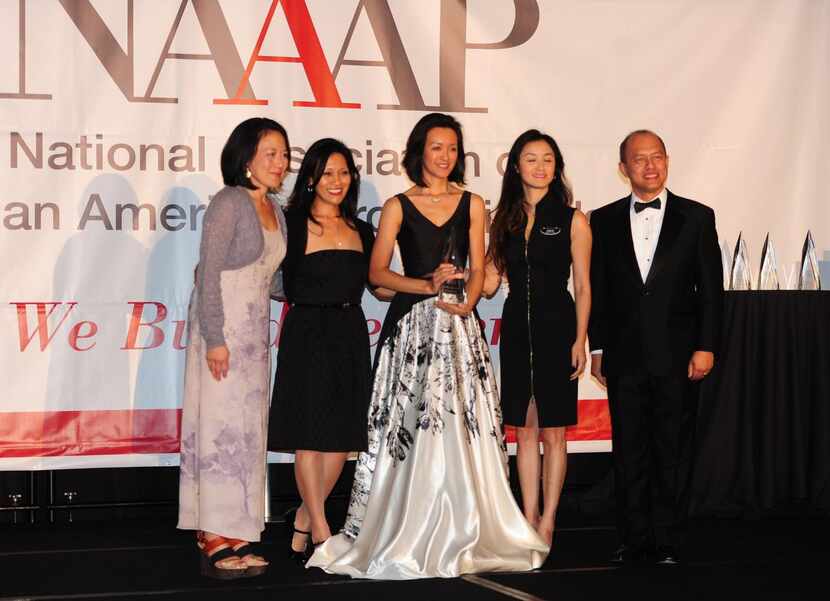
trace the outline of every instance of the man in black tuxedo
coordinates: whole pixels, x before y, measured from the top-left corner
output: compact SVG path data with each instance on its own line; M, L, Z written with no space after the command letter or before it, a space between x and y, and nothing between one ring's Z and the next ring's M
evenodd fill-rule
M631 184L632 194L592 212L590 219L593 236L591 279L593 305L589 328L593 375L607 387L612 424L613 457L616 482L618 525L623 544L615 555L615 560L644 559L656 552L658 564L677 564L687 514L698 384L712 369L721 321L723 287L722 267L713 209L673 194L665 188L669 161L662 138L650 131L640 129L628 135L620 145L620 169Z

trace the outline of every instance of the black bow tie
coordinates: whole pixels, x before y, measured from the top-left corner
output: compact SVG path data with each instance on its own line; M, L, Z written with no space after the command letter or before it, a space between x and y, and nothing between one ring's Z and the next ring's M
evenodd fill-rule
M659 210L661 206L661 199L658 197L649 202L642 202L634 201L634 209L637 214L648 208Z

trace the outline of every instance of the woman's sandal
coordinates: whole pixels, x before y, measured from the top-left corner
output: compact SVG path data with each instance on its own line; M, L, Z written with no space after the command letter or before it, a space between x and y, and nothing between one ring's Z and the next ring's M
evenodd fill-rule
M253 544L247 541L236 539L226 539L235 554L240 557L247 566L247 576L256 576L265 573L269 562L257 553Z
M200 550L201 564L201 570L203 575L214 578L227 580L241 578L248 576L248 566L232 548L228 540L218 536L209 540L201 532L197 537L197 544ZM228 559L236 559L236 567L228 567L219 564Z
M309 551L309 544L311 533L308 531L302 531L293 526L293 532L304 536L306 540L305 544L302 550L295 550L291 545L289 549L289 558L302 565L304 565L311 555Z

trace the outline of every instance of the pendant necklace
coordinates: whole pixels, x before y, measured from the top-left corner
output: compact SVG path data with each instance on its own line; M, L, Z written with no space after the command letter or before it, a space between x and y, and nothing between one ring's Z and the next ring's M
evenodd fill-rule
M424 194L429 197L430 201L435 204L439 203L442 199L441 196L445 194L449 194L449 191L441 192L437 194L433 194L429 192L429 188L424 188Z

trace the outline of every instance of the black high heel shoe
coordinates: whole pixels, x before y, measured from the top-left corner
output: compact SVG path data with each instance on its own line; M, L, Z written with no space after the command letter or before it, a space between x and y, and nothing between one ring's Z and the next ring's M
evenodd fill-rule
M293 533L302 534L305 538L305 544L302 550L295 550L291 545L289 551L289 558L294 561L302 565L304 565L311 555L310 548L311 532L300 530L293 526Z

